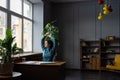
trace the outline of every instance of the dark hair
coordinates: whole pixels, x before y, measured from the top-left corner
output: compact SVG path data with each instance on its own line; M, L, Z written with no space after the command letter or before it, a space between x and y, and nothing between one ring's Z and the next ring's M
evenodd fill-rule
M53 46L53 42L50 40L44 40L47 41L50 46L51 49Z

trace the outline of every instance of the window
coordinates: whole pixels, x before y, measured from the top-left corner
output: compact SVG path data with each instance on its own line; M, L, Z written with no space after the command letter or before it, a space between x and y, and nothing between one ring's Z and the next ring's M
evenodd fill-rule
M5 37L5 33L7 21L6 13L2 11L0 11L0 39L4 39Z
M17 37L15 38L15 42L16 42L18 47L23 47L21 46L22 44L22 40L21 42L22 38L22 19L18 17L12 15L11 20L11 27L13 35L13 36Z
M23 31L24 29L23 36L23 45L24 51L31 51L32 49L32 22L26 19L24 19L24 26Z
M13 36L15 36L16 37L14 42L16 42L18 47L19 47L23 48L25 52L32 52L32 3L31 3L27 0L0 0L0 7L4 7L2 8L0 8L0 39L4 39L5 35L6 28L8 28L8 27L12 29ZM7 6L9 6L11 7L7 9Z
M7 0L0 0L0 6L6 8L7 6Z
M18 1L14 0L10 0L10 10L11 10L17 13L22 14L22 0L16 0Z
M28 17L32 19L32 4L29 2L25 0L24 3L24 16Z

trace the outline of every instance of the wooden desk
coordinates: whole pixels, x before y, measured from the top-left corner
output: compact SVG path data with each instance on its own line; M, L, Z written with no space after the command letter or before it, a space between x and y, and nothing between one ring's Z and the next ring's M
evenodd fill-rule
M19 72L13 72L12 76L0 76L0 80L22 80L20 79L22 74Z
M31 61L29 60L36 61L36 60L41 61L42 59L42 53L25 53L21 54L17 54L13 56L12 57L13 61L14 59L14 63L20 62L24 59L23 58L27 61ZM2 57L0 55L0 60L2 60Z
M38 61L42 60L42 53L25 53L21 54L18 54L14 56L14 62L16 63L17 62L21 62L23 57L24 59L25 57L26 62L27 61L33 60L32 61L40 60Z
M37 61L27 61L25 62L20 62L15 64L15 69L14 67L15 71L16 71L22 72L23 76L22 74L22 80L64 80L65 78L65 62L60 62L50 63L52 62L49 63Z

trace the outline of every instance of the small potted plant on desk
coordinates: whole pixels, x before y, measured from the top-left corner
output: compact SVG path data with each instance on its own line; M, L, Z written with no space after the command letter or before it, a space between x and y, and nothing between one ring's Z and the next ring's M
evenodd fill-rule
M12 76L13 69L13 65L12 60L13 59L12 56L13 55L21 53L23 53L23 49L22 48L18 48L17 45L17 43L12 44L14 43L13 42L15 38L15 37L12 36L12 30L11 29L7 29L6 31L6 35L4 39L2 39L4 40L0 39L0 54L1 58L0 65L0 76Z

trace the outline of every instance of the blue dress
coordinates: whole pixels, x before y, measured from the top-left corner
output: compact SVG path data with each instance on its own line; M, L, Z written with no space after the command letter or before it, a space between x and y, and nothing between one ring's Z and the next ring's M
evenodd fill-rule
M51 36L51 41L52 39L53 44L52 48L48 48L44 47L44 41L45 37L42 38L41 42L41 46L43 53L43 61L52 61L55 54L56 42L55 38Z

